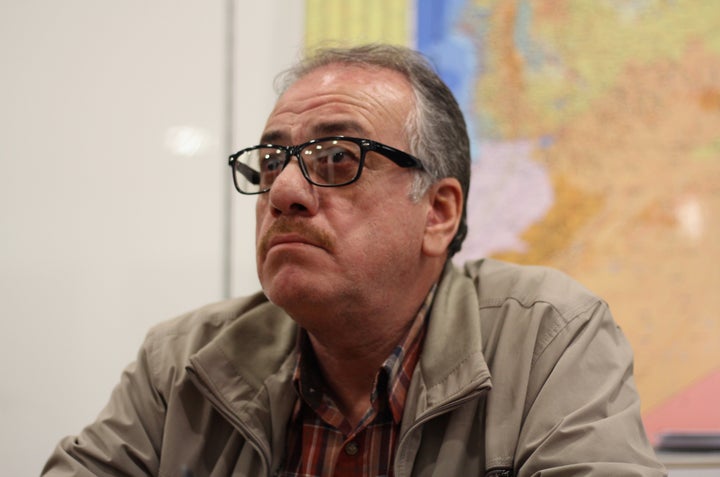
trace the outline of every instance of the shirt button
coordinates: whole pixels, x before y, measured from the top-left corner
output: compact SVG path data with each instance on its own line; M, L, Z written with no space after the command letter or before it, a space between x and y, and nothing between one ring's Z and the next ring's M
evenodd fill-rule
M350 442L345 446L344 450L346 454L350 456L354 456L358 453L359 449L359 445L355 442Z

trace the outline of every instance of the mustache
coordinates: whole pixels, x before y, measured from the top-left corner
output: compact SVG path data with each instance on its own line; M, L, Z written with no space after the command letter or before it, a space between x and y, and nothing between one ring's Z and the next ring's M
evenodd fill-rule
M330 235L318 228L304 221L278 219L270 226L261 239L258 248L258 253L262 256L267 254L272 238L277 235L294 233L313 244L330 251L334 250L334 243Z

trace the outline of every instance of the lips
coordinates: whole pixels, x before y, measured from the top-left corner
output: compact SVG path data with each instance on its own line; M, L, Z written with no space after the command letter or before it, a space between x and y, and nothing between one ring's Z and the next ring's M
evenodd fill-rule
M305 222L279 220L273 223L261 239L258 249L259 254L264 257L270 249L276 246L284 244L303 244L320 248L330 251L333 249L333 242L327 233Z
M301 244L315 246L319 247L319 245L304 237L297 234L281 234L277 235L271 236L268 242L268 250L278 245L287 244Z

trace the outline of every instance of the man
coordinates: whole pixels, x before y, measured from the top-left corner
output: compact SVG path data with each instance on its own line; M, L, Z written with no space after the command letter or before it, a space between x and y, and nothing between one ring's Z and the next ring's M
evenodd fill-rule
M557 271L508 265L489 260L468 264L460 272L448 260L459 248L466 231L464 204L469 186L469 147L464 121L452 94L417 53L401 48L375 45L346 50L324 50L292 69L258 145L230 156L236 188L244 194L256 194L257 269L264 293L203 308L153 329L100 417L77 437L63 439L45 467L45 475L182 475L205 476L393 475L397 476L664 475L642 431L638 398L633 381L631 352L603 302Z

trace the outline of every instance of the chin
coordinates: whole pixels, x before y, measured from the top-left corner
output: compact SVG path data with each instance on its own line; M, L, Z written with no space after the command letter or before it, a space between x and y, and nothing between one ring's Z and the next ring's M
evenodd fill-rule
M301 326L307 327L320 312L323 307L317 300L317 296L312 293L307 291L283 290L278 293L278 290L264 289L265 294L269 301L276 306L282 309L295 321ZM313 296L313 300L308 298Z
M286 274L278 274L267 280L261 280L262 290L270 302L286 310L298 305L304 306L305 304L315 300L318 295L317 290L311 290L307 288L308 279L295 276L291 277Z

